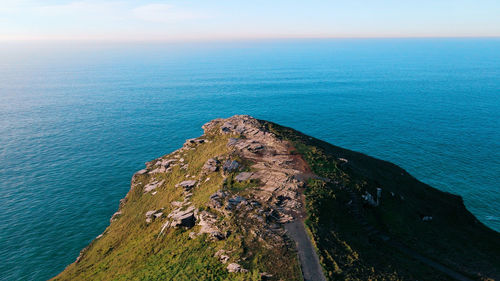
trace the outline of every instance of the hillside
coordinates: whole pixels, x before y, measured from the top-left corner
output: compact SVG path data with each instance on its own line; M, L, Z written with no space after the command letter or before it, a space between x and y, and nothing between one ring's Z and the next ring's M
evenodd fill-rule
M81 252L80 257L52 280L432 280L500 280L500 234L484 226L466 209L460 197L437 190L419 181L397 166L359 153L340 148L279 125L247 116L234 116L227 119L216 119L203 126L204 134L196 139L190 139L177 151L146 163L146 168L133 175L130 192L120 202L119 210L112 216L109 227Z

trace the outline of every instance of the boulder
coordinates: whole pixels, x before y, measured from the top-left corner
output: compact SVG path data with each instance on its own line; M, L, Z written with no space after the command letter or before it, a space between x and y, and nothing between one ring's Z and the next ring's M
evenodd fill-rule
M227 254L226 256L226 251L223 249L218 250L215 254L214 257L218 258L218 260L225 264L229 259L230 258Z
M237 196L236 197L230 198L226 207L226 210L231 210L242 202L246 201L245 197Z
M145 215L146 217L146 221L147 223L151 223L154 219L160 218L163 214L162 210L161 209L159 210L153 210L147 211Z
M216 172L218 169L218 167L219 161L213 158L209 158L206 163L203 165L202 170L203 172L208 173Z
M192 213L187 213L183 215L176 218L172 225L175 227L176 226L183 226L189 228L193 227L195 224L195 218L194 213L190 212Z
M192 206L184 210L180 209L177 209L168 215L169 218L172 218L173 222L169 225L172 227L182 226L190 228L194 226L196 221L195 214L195 208Z
M230 257L226 255L221 255L219 259L219 260L224 264L228 261Z
M185 190L189 190L193 188L196 185L197 181L195 180L186 180L188 181L184 181L176 185L176 187L180 186L184 188Z
M217 216L213 214L206 211L202 211L199 215L198 218L199 222L198 223L201 227L199 232L200 234L205 233L209 233L210 237L216 240L222 240L226 238L227 237L220 232L218 227L216 226Z
M237 170L238 169L240 165L237 161L233 160L226 160L223 166L223 171L229 173L230 173Z
M240 266L239 264L235 263L230 263L227 267L228 272L247 272L249 271L245 269Z
M216 209L222 208L224 200L227 196L227 193L224 191L218 190L220 191L218 191L210 196L209 206L210 206Z
M164 182L164 180L160 181L156 181L148 184L144 186L144 193L150 192L151 191L162 185Z

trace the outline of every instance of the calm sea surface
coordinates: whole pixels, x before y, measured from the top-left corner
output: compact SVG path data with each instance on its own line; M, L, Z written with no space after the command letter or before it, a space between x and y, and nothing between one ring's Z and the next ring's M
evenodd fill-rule
M47 43L0 43L0 280L45 280L55 275L76 259L80 250L105 229L121 198L127 193L132 174L143 167L145 162L170 152L181 146L185 139L202 134L200 126L213 118L244 114L290 126L318 138L398 164L422 181L440 189L463 196L467 207L485 224L500 232L500 39L373 39L369 40L326 40L234 42L175 44Z

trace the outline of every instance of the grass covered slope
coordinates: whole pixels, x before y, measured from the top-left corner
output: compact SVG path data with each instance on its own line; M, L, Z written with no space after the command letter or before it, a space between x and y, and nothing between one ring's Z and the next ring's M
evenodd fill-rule
M295 251L277 223L280 216L272 206L256 195L275 197L257 188L266 186L268 173L266 151L284 148L283 144L275 144L272 137L258 130L259 124L255 119L245 119L244 129L258 134L254 139L271 140L263 145L256 145L246 132L222 131L220 119L205 125L205 134L198 138L187 141L182 148L170 154L147 163L147 167L134 175L129 193L121 202L119 211L112 216L110 226L86 248L82 251L78 259L53 280L259 280L267 278L271 280L301 280L300 269ZM240 118L235 118L233 122L240 122ZM247 151L241 153L239 147ZM184 216L179 216L184 212L189 212Z
M463 280L477 280L498 279L500 270L500 235L484 226L466 210L460 197L439 191L420 182L400 168L390 163L334 146L279 125L245 116L236 116L226 119L216 119L204 125L205 133L198 138L187 141L181 149L147 163L145 168L134 175L129 193L120 203L120 209L111 219L110 226L81 253L76 261L52 280L302 280L302 274L294 243L287 235L283 225L306 218L306 225L327 280L453 280L454 273ZM378 206L371 206L362 196L368 193L376 197L378 187L382 189Z
M438 190L420 182L396 165L355 152L340 148L290 129L269 122L265 122L268 129L279 137L289 141L295 146L297 153L302 155L316 175L327 180L309 180L306 191L307 209L309 216L307 223L317 247L323 267L329 280L454 280L450 276L421 261L422 256L466 277L475 280L500 280L500 234L488 228L478 221L465 207L461 198ZM365 203L361 196L368 192L375 197L378 188L382 189L380 204L376 208Z

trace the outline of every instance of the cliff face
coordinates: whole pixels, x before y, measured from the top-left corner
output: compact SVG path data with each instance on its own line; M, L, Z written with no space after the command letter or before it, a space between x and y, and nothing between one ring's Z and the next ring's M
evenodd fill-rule
M333 146L288 128L247 116L234 116L227 119L216 119L203 126L204 134L196 139L189 139L178 151L146 163L146 168L133 175L130 192L121 200L119 210L112 216L110 226L82 251L76 262L69 266L53 280L313 280L381 279L460 280L499 278L500 235L479 223L464 207L459 197L436 190L418 181L395 165Z

